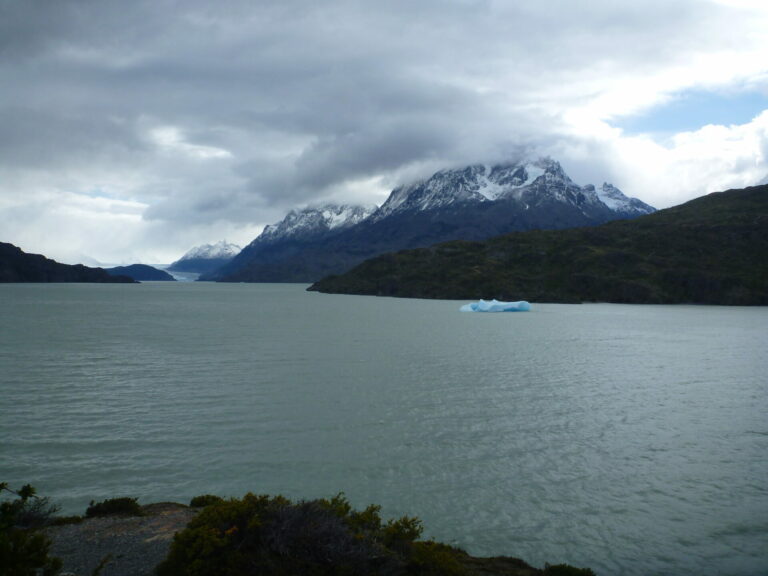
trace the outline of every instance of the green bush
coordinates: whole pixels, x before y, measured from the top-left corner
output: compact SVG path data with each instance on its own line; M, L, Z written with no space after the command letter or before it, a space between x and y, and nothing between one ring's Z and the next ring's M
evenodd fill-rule
M214 495L208 494L200 495L192 498L190 502L190 507L196 508L200 508L205 507L212 504L218 503L224 501L221 497Z
M223 576L264 575L284 576L306 574L322 576L339 575L458 575L463 573L458 559L462 552L433 542L417 542L422 530L419 519L406 517L383 524L377 506L370 506L361 512L355 511L341 494L331 499L293 502L281 496L254 495L250 493L239 499L224 500L207 505L189 524L186 529L175 536L168 557L157 569L158 576L204 576L215 574Z
M10 489L6 483L0 483L0 492L7 492L16 498L0 502L0 565L3 575L12 576L52 576L59 573L62 564L60 559L49 556L50 540L42 533L38 532L39 528L47 525L50 515L56 511L56 507L49 504L48 499L36 497L34 487L26 485L17 491Z
M411 548L410 557L411 573L433 576L461 576L467 572L459 559L466 557L466 553L459 549L430 540L422 542L414 542Z
M112 515L121 515L142 516L143 512L141 507L138 503L136 498L123 497L119 498L108 499L95 504L92 500L86 511L86 517L88 518Z

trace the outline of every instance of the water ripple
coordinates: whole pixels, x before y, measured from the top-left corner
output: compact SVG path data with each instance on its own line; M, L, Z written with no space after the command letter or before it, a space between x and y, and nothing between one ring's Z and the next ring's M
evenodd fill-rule
M149 284L138 286L0 286L0 463L4 480L16 484L31 482L71 512L81 512L89 500L130 494L145 501L182 500L203 492L237 496L249 490L301 497L329 496L343 489L357 506L380 502L387 515L416 514L424 520L428 535L483 555L513 554L535 564L566 562L591 567L601 574L760 574L768 564L767 438L765 415L768 411L768 309L594 305L538 305L527 315L459 315L457 303L329 296L307 293L297 286L188 284L170 287Z

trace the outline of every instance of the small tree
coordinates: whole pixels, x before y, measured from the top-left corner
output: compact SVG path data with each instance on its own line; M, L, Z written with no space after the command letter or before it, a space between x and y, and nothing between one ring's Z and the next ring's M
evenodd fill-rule
M36 497L33 486L26 485L16 491L9 488L7 483L0 483L0 492L6 492L12 495L13 499L0 502L0 565L3 569L3 574L9 576L52 576L58 574L62 565L61 559L48 556L51 543L47 536L37 530L47 524L51 515L58 509L49 503L48 499Z

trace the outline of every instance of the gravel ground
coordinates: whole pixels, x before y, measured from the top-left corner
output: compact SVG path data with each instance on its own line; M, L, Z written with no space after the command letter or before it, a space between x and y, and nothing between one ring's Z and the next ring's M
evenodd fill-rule
M52 541L51 554L63 560L63 573L79 576L90 576L102 565L99 576L151 576L156 565L166 557L173 535L184 528L197 511L182 505L173 503L159 503L142 507L146 515L138 517L115 516L87 519L80 523L48 528L48 533Z

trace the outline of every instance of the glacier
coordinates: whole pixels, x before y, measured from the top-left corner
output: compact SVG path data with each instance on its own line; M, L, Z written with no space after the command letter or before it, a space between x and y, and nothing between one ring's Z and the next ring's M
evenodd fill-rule
M529 311L531 307L530 303L526 301L506 302L499 301L495 299L488 301L480 299L478 302L474 302L461 306L460 311L465 312L506 312Z

